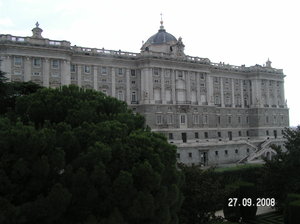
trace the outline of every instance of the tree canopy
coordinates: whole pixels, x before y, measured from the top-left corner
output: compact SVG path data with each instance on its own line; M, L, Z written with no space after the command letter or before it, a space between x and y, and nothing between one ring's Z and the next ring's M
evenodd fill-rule
M166 138L159 134L151 132L145 125L144 118L138 114L134 114L127 108L126 104L113 98L92 90L85 90L75 86L64 87L57 89L38 89L35 93L27 94L16 97L13 116L1 115L0 121L0 223L105 223L109 224L118 223L178 223L177 214L182 201L182 195L180 189L182 178L180 173L176 168L176 152L175 147L167 143Z

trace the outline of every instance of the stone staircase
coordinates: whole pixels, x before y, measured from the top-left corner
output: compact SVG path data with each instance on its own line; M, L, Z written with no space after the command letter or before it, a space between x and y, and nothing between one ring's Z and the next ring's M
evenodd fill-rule
M260 143L255 147L255 151L252 153L243 158L237 162L238 164L251 162L258 159L264 155L265 153L269 151L271 153L276 154L276 152L268 146L272 145L271 144L271 143L280 142L283 140L281 139L266 139Z

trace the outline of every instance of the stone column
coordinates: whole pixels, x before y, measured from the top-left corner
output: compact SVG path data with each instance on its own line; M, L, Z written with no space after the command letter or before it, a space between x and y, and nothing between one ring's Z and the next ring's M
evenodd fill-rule
M161 73L161 96L162 104L166 104L166 100L165 87L165 69L162 68Z
M244 108L244 93L243 88L244 90L243 85L243 80L240 80L241 95L241 107Z
M98 70L97 66L94 66L93 73L93 86L94 90L98 90Z
M282 101L281 104L286 106L285 103L286 102L285 99L284 86L284 82L283 80L280 84L281 89L280 87Z
M131 104L130 99L130 69L126 69L126 101L128 105ZM136 75L137 77L137 74Z
M5 74L6 72L5 77L7 77L10 82L11 80L12 71L11 67L13 66L11 66L13 58L13 57L6 55L8 56L5 56L1 58L2 60L1 62L0 60L1 68L0 67L1 71L5 72Z
M147 104L152 103L153 103L153 87L152 80L149 79L152 79L152 75L149 68L143 68L141 71L141 92L143 103Z
M213 99L213 83L212 78L208 73L206 76L206 85L207 97L207 101L208 105L214 105L213 101L212 97Z
M277 82L275 82L273 93L274 93L274 99L276 107L280 106L278 104L278 94L277 96L278 90L276 90L280 87L278 86L277 88Z
M232 107L235 107L235 87L234 80L232 77L231 81L232 80L231 86L232 90L231 95L232 93Z
M154 98L153 80L153 73L151 68L147 68L146 71L147 71L147 75L146 75L148 79L148 83L149 95L149 102L150 104L154 104L155 103Z
M172 86L171 84L172 90L172 100L173 104L176 104L176 72L175 70L171 70L171 78Z
M115 83L115 69L117 68L112 68L111 83L111 96L114 97L115 97L115 88L116 90Z
M43 61L43 86L47 87L51 86L49 85L50 69L50 65L49 58L44 58Z
M269 80L266 80L266 94L267 92L266 97L266 102L269 107L271 107L270 102L270 95L269 84Z
M83 65L78 65L78 81L77 79L78 83L78 86L81 87L82 85L82 79Z
M224 98L224 92L223 83L223 79L224 78L220 77L220 84L221 98L221 107L225 107Z
M191 93L190 88L191 90L190 81L190 75L188 71L187 73L183 73L187 76L185 77L186 83L186 91L185 89L186 93L186 101L191 102Z
M66 60L62 60L61 71L61 85L70 85L71 83L71 79L70 66L70 62Z
M201 98L200 83L200 75L202 74L198 73L197 73L195 74L196 78L196 83L197 93L196 97L197 99L198 105L202 105ZM207 84L206 87L207 89Z
M24 63L24 81L27 82L31 80L31 70L32 72L31 65L31 61L29 57L26 57Z

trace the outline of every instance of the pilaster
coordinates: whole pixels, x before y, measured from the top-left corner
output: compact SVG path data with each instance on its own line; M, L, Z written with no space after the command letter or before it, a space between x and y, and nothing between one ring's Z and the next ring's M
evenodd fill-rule
M44 58L43 61L43 86L45 87L49 87L49 83L50 69L50 65L49 58Z
M221 99L221 107L225 107L224 100L224 92L223 83L223 79L224 78L220 77L220 85Z
M29 57L26 57L24 61L24 81L27 82L31 80L31 73L32 69L31 68L31 61Z
M130 100L130 69L126 69L126 101L128 105L131 103ZM137 77L137 74L136 75Z
M93 69L93 86L94 90L98 90L98 70L97 66L94 66Z
M70 62L66 60L62 60L61 71L61 85L70 85L71 83L71 79L70 66Z

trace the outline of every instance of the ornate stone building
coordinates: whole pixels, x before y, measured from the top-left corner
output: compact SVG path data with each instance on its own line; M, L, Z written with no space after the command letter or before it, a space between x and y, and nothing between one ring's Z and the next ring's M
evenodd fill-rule
M74 84L86 88L92 88L124 101L135 111L144 115L147 123L154 131L162 133L167 137L170 143L175 144L178 148L177 156L178 160L187 164L204 165L209 165L250 161L261 156L271 156L274 152L268 147L272 143L282 144L282 130L289 125L289 114L284 95L284 75L281 69L272 68L269 59L265 65L245 66L234 66L222 63L213 63L209 59L189 56L184 54L184 45L181 38L176 38L165 31L162 21L159 31L148 39L142 46L140 53L135 53L120 51L73 46L67 41L50 40L42 37L42 30L37 22L31 37L23 37L6 34L0 34L0 46L1 70L5 72L10 81L31 81L47 87L58 87L62 85Z

